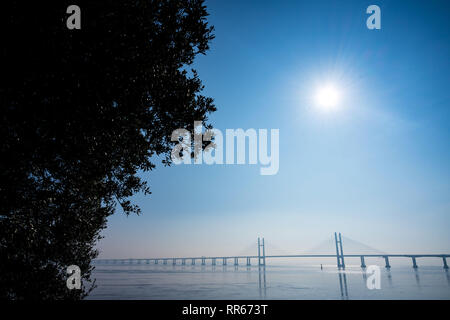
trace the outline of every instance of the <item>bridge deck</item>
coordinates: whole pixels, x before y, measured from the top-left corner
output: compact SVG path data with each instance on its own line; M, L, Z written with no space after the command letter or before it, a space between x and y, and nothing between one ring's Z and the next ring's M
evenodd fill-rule
M110 260L121 261L138 260L142 261L151 260L151 261L158 260L190 260L194 259L197 260L208 259L206 260L215 259L243 259L248 258L255 259L259 257L256 255L241 255L239 256L205 256L183 257L154 258L138 258L104 259L96 259L96 261L105 261L103 260L112 261ZM380 258L389 257L405 257L409 258L432 257L444 258L450 257L450 254L344 254L343 257L382 257ZM334 254L295 254L291 255L266 255L265 258L335 258L338 256Z

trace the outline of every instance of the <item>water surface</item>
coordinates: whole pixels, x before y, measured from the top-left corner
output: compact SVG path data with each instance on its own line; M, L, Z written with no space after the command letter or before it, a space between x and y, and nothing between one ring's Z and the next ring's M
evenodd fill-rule
M345 271L338 271L335 266L327 265L321 270L320 266L290 265L268 265L264 268L242 266L200 265L191 266L142 264L143 265L97 265L93 275L97 280L97 286L88 299L233 299L450 299L450 276L449 271L437 266L425 266L414 269L409 266L400 266L388 270L381 266L381 289L369 290L366 285L367 275L359 266L347 266Z

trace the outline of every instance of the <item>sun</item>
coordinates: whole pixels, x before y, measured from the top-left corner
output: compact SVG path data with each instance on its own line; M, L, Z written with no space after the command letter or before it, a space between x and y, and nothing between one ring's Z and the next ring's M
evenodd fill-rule
M322 109L327 111L330 110L336 109L338 106L341 100L341 95L342 97L340 90L335 86L331 84L327 84L327 85L321 87L317 89L315 97L315 100L318 106Z

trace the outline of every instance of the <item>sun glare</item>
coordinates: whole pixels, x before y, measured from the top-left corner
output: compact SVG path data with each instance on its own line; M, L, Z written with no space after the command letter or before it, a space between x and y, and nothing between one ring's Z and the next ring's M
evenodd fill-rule
M338 106L341 99L341 94L339 90L334 86L329 84L318 89L316 93L315 99L318 106L322 109L326 110L330 110L334 109Z

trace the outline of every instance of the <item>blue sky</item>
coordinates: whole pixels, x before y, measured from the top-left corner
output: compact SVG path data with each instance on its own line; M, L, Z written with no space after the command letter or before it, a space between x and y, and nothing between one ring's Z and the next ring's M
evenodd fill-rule
M211 0L206 2L216 36L207 55L198 58L195 65L205 86L204 93L214 98L218 111L209 118L217 129L280 129L280 166L277 176L260 176L259 165L183 165L167 168L160 165L153 172L144 175L152 189L153 195L134 197L144 213L140 216L126 216L119 211L110 219L99 247L102 258L114 258L225 254L239 254L261 235L277 247L292 253L309 249L337 231L385 252L450 252L450 62L449 1L233 1ZM318 87L331 81L342 91L342 100L336 110L325 112L319 110L312 98ZM381 30L367 30L365 9L373 3L381 7Z

